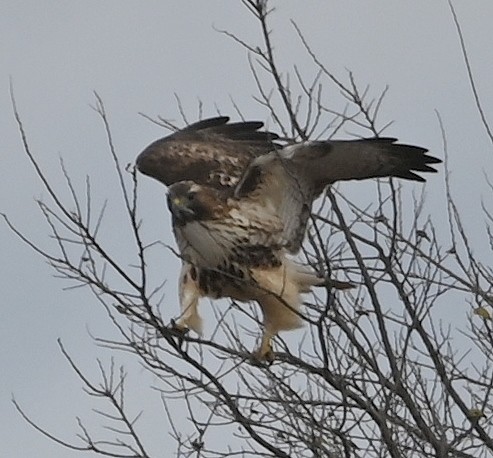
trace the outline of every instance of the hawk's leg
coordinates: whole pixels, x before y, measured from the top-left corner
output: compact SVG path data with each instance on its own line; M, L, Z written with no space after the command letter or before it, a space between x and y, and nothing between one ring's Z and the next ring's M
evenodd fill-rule
M263 315L263 324L264 330L262 336L260 347L256 350L255 355L256 359L273 362L274 354L272 348L272 339L281 331L299 328L302 324L301 318L297 312L301 304L299 298L298 290L294 287L292 283L286 283L282 277L284 287L280 294L268 293L261 294L257 299L262 309Z
M198 312L198 303L201 296L200 289L198 283L198 276L197 269L189 263L183 262L179 282L179 295L181 311L180 318L173 324L178 330L191 329L200 335L202 331L202 320Z

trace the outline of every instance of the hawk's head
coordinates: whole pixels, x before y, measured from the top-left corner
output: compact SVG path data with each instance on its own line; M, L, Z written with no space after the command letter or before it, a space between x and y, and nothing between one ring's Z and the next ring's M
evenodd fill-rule
M170 186L168 191L167 202L176 224L183 225L192 221L199 221L216 219L224 213L226 202L220 191L208 186L199 185L191 181L181 181Z

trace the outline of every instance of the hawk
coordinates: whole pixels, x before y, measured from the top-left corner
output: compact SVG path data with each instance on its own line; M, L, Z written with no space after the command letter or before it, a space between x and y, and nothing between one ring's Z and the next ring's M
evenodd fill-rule
M264 124L256 121L229 123L229 117L216 117L197 122L149 145L137 158L136 164L139 171L158 180L168 186L167 202L172 215L173 230L183 262L178 286L182 314L176 325L181 329L190 328L200 334L202 323L198 310L199 297L222 298L227 297L241 302L257 301L263 313L263 333L260 346L256 353L257 358L272 358L271 340L280 331L301 327L301 294L309 292L313 286L328 284L317 273L293 261L291 257L300 250L313 203L327 186L337 181L381 177L394 177L417 181L426 181L416 172L437 172L431 165L442 161L427 154L427 149L398 143L396 138L374 138L351 140L306 141L282 146L276 134L260 130ZM343 282L333 282L332 286L343 288L353 286Z

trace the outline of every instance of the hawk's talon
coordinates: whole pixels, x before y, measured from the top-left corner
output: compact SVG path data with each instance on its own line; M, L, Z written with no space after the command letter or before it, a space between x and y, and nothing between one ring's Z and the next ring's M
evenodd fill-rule
M190 329L185 325L172 319L170 322L170 330L174 332L180 336L183 336L189 333Z
M251 355L249 359L250 364L257 367L263 367L272 365L275 359L275 353L272 351L262 354L258 351L254 351Z
M272 348L272 343L271 338L264 335L262 338L262 342L259 348L252 353L252 364L256 365L260 365L264 363L270 365L274 362L275 358L275 353Z

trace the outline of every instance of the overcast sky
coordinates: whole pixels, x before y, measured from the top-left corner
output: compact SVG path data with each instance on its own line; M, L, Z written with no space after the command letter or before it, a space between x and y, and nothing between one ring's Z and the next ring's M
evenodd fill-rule
M37 243L49 247L48 231L33 199L47 197L23 153L9 98L9 77L12 81L18 105L33 151L56 188L64 189L58 162L61 155L78 185L88 173L95 179L94 191L100 199L110 198L110 226L116 235L110 246L124 257L125 245L118 239L119 227L125 223L111 203L117 196L116 188L105 181L112 170L101 122L90 106L94 103L93 91L98 91L105 103L119 156L124 163L133 161L142 148L166 132L137 114L158 115L181 122L174 95L179 94L191 122L197 117L197 99L203 100L203 116L234 113L231 96L249 119L268 120L268 113L251 98L257 92L248 67L247 52L216 29L227 29L255 45L261 40L257 23L238 0L169 1L90 0L66 2L53 0L2 1L0 12L0 210ZM289 72L294 64L311 77L315 72L289 21L295 19L319 57L333 73L343 78L349 68L363 86L370 83L376 94L389 84L390 89L381 113L384 121L396 121L385 133L430 148L435 155L442 156L442 141L435 110L441 113L448 136L452 176L460 192L459 203L474 232L483 179L482 170L491 171L492 148L481 126L473 100L450 11L445 0L300 1L286 0L271 2L278 7L272 19L273 36L280 65ZM76 430L75 416L87 414L93 406L81 392L80 384L57 349L56 339L60 336L76 360L91 374L96 374L96 356L107 361L111 353L97 349L88 334L113 335L105 315L89 293L79 290L62 291L65 286L44 262L2 225L0 229L2 308L0 326L0 455L11 457L71 457L77 454L55 446L26 424L12 408L12 393L37 422L69 441ZM486 115L493 117L493 67L491 22L493 7L491 0L455 3ZM164 205L164 189L150 180L142 180L141 191L146 202L144 213L156 220L156 231L166 243L173 243ZM170 280L165 289L176 309L165 313L167 319L178 313L175 280L178 261L172 258L159 267ZM147 418L153 451L161 450L166 440L166 421L158 417L152 422L152 407ZM145 377L141 369L128 363L134 378ZM153 399L141 400L135 392L134 405L153 404Z

